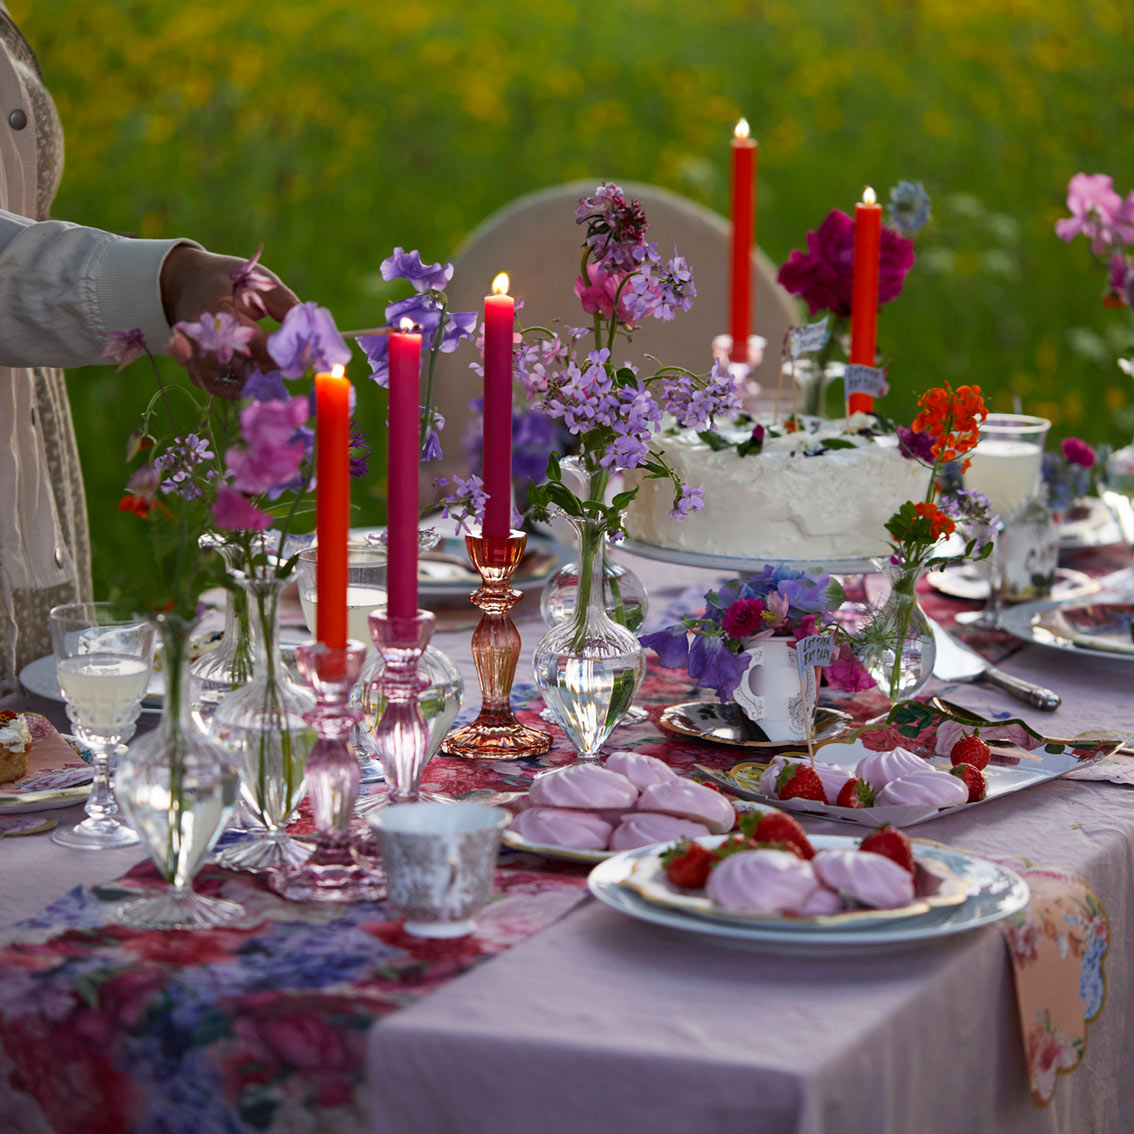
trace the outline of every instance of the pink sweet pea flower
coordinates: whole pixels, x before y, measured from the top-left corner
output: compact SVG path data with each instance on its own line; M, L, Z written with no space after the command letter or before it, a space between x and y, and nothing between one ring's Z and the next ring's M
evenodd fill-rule
M197 322L179 322L174 325L174 330L195 341L202 354L212 352L223 365L230 362L234 353L249 354L247 343L256 335L256 329L243 324L227 311L214 314L204 312Z
M263 248L262 243L254 255L230 273L234 300L239 308L242 304L249 309L254 317L259 318L267 315L266 307L258 292L274 290L276 284L258 264Z
M308 419L309 405L307 398L296 397L286 400L271 400L253 403L240 412L241 429L247 448L231 447L225 453L226 466L233 477L233 486L240 491L255 494L289 484L295 480L307 450L304 439L295 439L296 429Z
M624 275L608 274L600 265L592 261L587 264L587 281L580 275L575 281L574 292L580 300L583 310L588 314L598 313L602 318L609 319L613 313L615 297ZM618 320L631 330L636 325L626 303L628 287L620 298Z
M215 520L219 528L236 531L263 531L272 526L273 517L257 508L242 494L229 486L223 484L218 486L213 511Z
M1068 185L1067 206L1072 215L1057 221L1055 228L1057 236L1068 242L1081 233L1090 238L1093 253L1100 254L1112 243L1134 240L1134 211L1134 203L1129 199L1125 202L1114 189L1112 176L1104 174L1089 175L1081 172L1072 177Z
M105 336L105 346L101 356L117 363L116 372L119 372L146 352L147 348L144 337L140 329L135 328L127 331L110 331Z

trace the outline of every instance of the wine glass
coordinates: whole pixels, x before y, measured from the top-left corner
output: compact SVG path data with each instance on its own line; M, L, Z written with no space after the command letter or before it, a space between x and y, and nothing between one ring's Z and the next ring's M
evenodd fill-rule
M1134 555L1134 443L1114 451L1108 458L1100 483L1101 495L1119 526L1122 536ZM1134 574L1126 588L1134 598Z
M86 807L87 818L73 828L56 828L50 837L61 845L81 849L106 849L138 844L138 835L121 821L110 783L109 755L121 741L132 735L151 672L155 632L150 622L123 618L111 603L72 603L54 607L48 615L59 684L66 702L66 711L77 737L93 752L94 783Z
M386 605L387 556L384 549L354 544L347 547L347 637L369 645L370 639L368 616L372 609ZM297 577L300 600L308 630L315 635L318 595L317 578L318 546L301 551L298 558Z
M1003 529L1021 515L1040 491L1043 447L1051 423L1047 419L1021 414L994 413L987 416L980 426L980 443L968 454L971 464L964 477L966 489L979 491L988 498L993 513L999 516ZM1001 629L1004 577L1001 550L997 540L989 559L990 589L988 602L982 611L958 616L956 621L986 629Z

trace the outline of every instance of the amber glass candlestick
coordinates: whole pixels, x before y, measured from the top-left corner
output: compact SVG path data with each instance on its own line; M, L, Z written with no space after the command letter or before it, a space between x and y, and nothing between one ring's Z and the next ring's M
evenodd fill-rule
M511 587L510 580L526 549L526 534L512 529L508 537L495 539L478 535L466 535L466 545L470 559L481 577L483 583L469 598L483 613L472 638L472 650L482 694L482 707L475 721L449 734L442 743L441 750L446 754L477 759L512 759L545 753L551 746L551 734L519 723L512 710L510 696L521 645L520 636L510 616L510 610L523 596Z

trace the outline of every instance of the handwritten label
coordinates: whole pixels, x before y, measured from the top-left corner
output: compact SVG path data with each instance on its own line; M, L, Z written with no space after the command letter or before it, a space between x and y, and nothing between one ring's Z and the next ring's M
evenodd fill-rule
M805 353L817 351L825 345L829 337L828 326L828 317L824 315L822 319L810 324L789 328L789 349L790 357L794 359Z
M847 396L856 393L869 395L873 397L881 396L888 392L888 386L885 379L885 373L883 369L859 364L849 364L845 367L844 380L845 392Z
M797 663L801 675L809 668L817 666L828 666L832 662L834 650L834 638L828 634L816 634L801 639L796 643Z

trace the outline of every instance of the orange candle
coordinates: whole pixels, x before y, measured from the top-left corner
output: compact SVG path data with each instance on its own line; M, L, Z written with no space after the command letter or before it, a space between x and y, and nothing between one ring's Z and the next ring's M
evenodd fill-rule
M856 205L852 295L851 362L873 367L875 363L877 318L879 290L879 259L882 207L877 203L873 189L866 187L862 202ZM873 411L874 399L869 395L855 392L847 400L847 414Z
M731 204L732 237L731 242L730 332L732 340L731 359L735 362L748 362L747 344L752 324L751 251L755 237L755 227L757 144L749 135L749 123L742 117L737 124L731 144L732 161Z
M331 373L317 374L315 378L316 415L316 518L318 551L316 565L316 638L330 648L344 648L347 640L347 602L350 495L349 450L351 385L342 366L336 365Z

